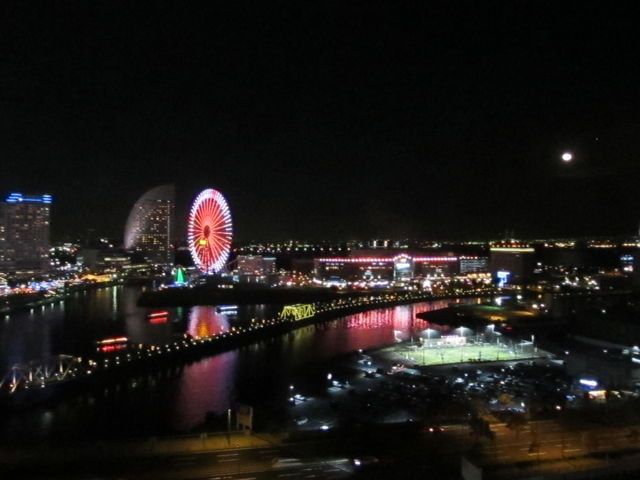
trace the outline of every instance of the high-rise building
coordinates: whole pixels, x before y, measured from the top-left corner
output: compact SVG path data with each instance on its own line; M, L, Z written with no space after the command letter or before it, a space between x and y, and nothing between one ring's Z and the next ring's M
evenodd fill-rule
M148 262L156 264L172 264L174 254L172 245L175 219L174 207L175 190L173 185L161 185L146 192L134 205L129 215L125 229L124 244L126 249L142 254Z
M490 246L490 270L493 276L498 279L500 285L509 284L515 285L525 283L530 279L535 267L535 249L530 245L523 242L510 241L495 243Z
M6 256L6 229L4 217L4 205L0 209L0 272L6 272L9 268L9 263Z
M1 205L0 216L0 267L3 271L19 273L40 273L49 269L50 231L50 208L52 201L51 195L24 195L20 193L11 193Z

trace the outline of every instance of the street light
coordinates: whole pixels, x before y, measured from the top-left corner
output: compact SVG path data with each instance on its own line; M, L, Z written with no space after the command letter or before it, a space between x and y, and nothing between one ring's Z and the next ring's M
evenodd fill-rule
M402 334L402 331L398 330L394 330L394 339L396 343L400 343L402 341L400 337L398 336Z
M460 362L463 362L463 346L464 332L465 327L461 326L459 327L461 340L460 343Z
M491 342L494 338L495 334L495 324L491 323L492 324L487 325L486 330L489 330L491 334Z
M431 333L435 331L434 330L429 328L428 327L425 331L427 335L428 341L428 345L430 346Z

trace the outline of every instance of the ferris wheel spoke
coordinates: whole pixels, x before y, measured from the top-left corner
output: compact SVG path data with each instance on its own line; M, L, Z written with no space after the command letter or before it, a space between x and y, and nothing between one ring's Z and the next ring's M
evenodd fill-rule
M215 225L212 229L213 232L220 233L226 232L226 230L228 227L228 223L224 222L225 223L220 222L222 223Z
M218 239L216 237L212 236L211 238L212 242L211 243L216 246L215 247L219 249L222 245Z
M194 230L195 230L201 227L202 223L202 218L199 216L198 216L194 218L193 225Z

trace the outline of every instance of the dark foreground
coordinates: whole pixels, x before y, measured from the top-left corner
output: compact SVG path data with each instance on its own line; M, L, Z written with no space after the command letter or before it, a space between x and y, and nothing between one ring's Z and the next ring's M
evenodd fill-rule
M293 439L282 436L245 435L240 434L141 440L137 442L117 443L97 443L90 445L62 445L44 450L35 446L28 450L5 450L2 454L2 478L61 479L242 479L311 478L315 479L364 478L418 478L430 474L442 479L457 478L459 467L455 445L450 443L444 449L442 439L423 435L412 425L388 427L359 428L348 431L317 432Z

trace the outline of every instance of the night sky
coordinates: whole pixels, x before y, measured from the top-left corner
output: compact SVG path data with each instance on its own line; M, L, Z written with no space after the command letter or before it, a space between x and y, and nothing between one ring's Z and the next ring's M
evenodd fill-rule
M199 189L212 186L224 192L231 206L238 240L322 239L378 237L444 239L498 238L507 228L520 237L633 234L640 223L640 120L640 40L637 11L615 6L618 2L575 2L560 8L557 2L368 2L328 2L249 2L209 2L200 10L191 2L96 2L3 2L0 6L0 191L48 192L56 197L52 218L54 239L81 237L89 227L101 234L121 237L128 210L143 191L160 183L175 182L183 208ZM564 150L573 151L576 161L564 165L559 158Z

